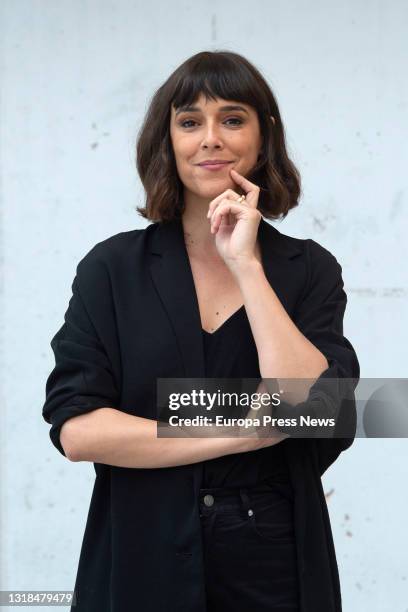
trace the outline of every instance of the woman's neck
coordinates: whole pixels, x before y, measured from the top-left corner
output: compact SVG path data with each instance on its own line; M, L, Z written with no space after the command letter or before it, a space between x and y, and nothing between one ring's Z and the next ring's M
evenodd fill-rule
M193 212L186 210L183 215L182 218L183 229L186 247L191 252L201 254L207 253L209 256L217 254L215 243L215 235L210 232L210 221L206 216L208 210L208 206L204 207L200 207Z

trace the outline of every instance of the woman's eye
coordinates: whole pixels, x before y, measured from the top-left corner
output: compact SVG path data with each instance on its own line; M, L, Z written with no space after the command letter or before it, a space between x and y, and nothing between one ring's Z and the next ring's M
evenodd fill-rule
M196 123L192 120L186 120L181 122L180 121L180 126L183 127L190 127L192 126L187 126L184 124L189 123Z
M226 120L229 121L238 121L238 125L242 124L244 122L239 118L230 118ZM235 125L237 125L236 123Z

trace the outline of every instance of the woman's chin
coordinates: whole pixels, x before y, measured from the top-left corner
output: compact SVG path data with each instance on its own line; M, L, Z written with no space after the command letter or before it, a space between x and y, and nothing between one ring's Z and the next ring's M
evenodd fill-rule
M205 198L213 199L218 196L224 191L228 189L236 189L236 186L233 180L230 177L229 179L215 180L211 181L211 185L206 185L201 187L198 194L200 197Z

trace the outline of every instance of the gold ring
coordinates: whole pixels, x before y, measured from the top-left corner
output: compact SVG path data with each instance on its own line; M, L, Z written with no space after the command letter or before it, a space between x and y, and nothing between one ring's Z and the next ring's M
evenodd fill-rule
M245 199L245 195L241 195L237 201L240 203L242 203Z

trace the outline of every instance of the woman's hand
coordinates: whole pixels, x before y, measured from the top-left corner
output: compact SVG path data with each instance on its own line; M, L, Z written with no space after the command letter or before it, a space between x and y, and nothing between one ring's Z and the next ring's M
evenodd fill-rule
M231 176L235 183L240 186L245 195L245 200L238 202L240 195L232 189L228 189L210 202L207 216L211 225L211 233L215 233L215 241L218 252L230 269L236 269L241 263L245 264L256 259L255 250L259 224L262 216L257 208L260 190L258 186L248 180L236 171L231 169Z

